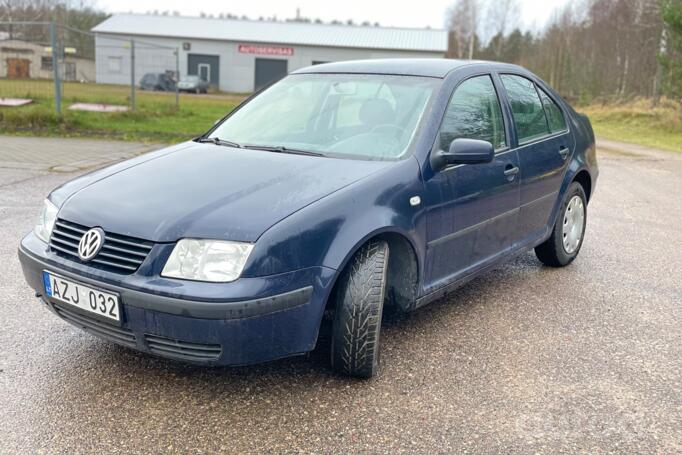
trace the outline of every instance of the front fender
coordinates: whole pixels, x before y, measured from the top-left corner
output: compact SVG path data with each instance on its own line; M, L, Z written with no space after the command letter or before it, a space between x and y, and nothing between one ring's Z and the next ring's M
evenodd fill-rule
M341 270L355 250L368 239L381 233L390 232L402 235L412 244L418 258L420 270L424 252L424 225L420 207L410 205L410 197L422 196L423 188L417 161L411 158L399 161L366 179L359 181L306 207L274 225L259 238L242 276L265 276L308 267L313 264L337 270Z

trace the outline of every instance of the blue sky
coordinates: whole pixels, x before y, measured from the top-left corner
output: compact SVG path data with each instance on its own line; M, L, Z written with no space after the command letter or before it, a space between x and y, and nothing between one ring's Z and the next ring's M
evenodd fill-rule
M261 16L268 17L274 15L281 19L294 16L298 7L302 15L329 21L333 19L346 20L350 18L357 22L369 21L373 22L377 21L385 26L443 28L445 13L452 0L423 0L412 2L389 0L353 0L331 1L309 0L253 0L245 1L197 0L97 0L95 4L109 12L144 12L156 10L178 11L184 15L197 15L201 12L214 14L229 13L248 16L254 18ZM520 16L525 28L535 29L545 23L557 6L567 3L567 0L518 0L521 9Z

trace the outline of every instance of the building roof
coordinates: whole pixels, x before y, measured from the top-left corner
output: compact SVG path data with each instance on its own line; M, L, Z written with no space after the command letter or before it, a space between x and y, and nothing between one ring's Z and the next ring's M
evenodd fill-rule
M368 74L403 75L442 78L452 71L463 66L474 64L487 65L492 65L492 62L447 59L425 58L412 58L410 59L376 59L344 61L311 66L294 71L294 74L311 73L335 73Z
M203 39L212 40L333 47L439 52L444 53L447 49L447 31L443 30L319 24L306 23L204 18L175 16L132 14L115 14L92 29L92 32L129 35Z

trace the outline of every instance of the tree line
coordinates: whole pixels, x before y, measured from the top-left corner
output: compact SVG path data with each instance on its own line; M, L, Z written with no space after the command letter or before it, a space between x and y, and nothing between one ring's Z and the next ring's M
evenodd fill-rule
M449 32L448 57L493 60L519 64L532 70L569 99L589 102L597 98L624 100L634 97L651 97L656 101L662 94L682 101L682 0L576 0L557 10L551 20L537 33L521 29L519 0L455 0L446 15ZM41 22L54 21L69 28L88 31L109 16L97 8L94 0L0 0L0 22ZM39 26L1 26L0 31L9 37L37 42L49 42L49 29ZM77 47L92 51L92 40L88 35L71 33L67 40ZM298 12L296 17L288 20L307 22L322 22L302 17ZM69 35L65 27L61 33Z
M634 97L652 97L655 101L662 95L682 100L682 0L583 0L570 3L556 12L552 18L540 32L523 31L519 26L519 6L516 0L485 1L481 0L457 0L448 11L449 45L448 56L452 58L469 58L501 61L518 64L531 69L566 97L588 103L596 98L624 100Z

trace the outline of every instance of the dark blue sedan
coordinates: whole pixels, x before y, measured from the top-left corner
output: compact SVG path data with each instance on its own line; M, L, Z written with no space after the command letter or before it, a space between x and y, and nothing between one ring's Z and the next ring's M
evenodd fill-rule
M587 208L598 175L593 132L588 118L578 114L538 77L520 67L495 63L442 60L379 60L325 64L298 71L246 101L202 137L82 176L54 190L46 200L37 227L22 240L19 251L25 277L45 305L58 316L96 336L155 355L207 365L250 364L308 352L315 348L324 313L333 314L331 361L336 371L367 378L378 372L382 313L385 308L408 312L425 305L512 256L534 248L540 262L553 267L566 266L577 257L584 238Z

